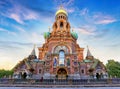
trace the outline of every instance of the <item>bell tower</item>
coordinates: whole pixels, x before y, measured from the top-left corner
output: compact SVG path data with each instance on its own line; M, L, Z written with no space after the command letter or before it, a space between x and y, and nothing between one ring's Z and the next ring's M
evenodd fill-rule
M70 24L68 20L68 14L66 10L62 7L60 7L55 14L55 21L52 26L52 30L48 32L46 32L44 33L44 37L46 42L44 43L42 47L39 47L39 59L44 60L47 55L49 54L52 56L48 58L51 58L52 60L56 57L57 58L59 58L58 55L61 49L62 51L64 48L65 55L64 59L69 59L70 58L75 59L75 57L78 61L82 61L83 59L83 52L84 48L82 48L77 44L78 34L74 31L69 30L71 29ZM65 61L67 60L63 60ZM66 50L68 51L65 51Z
M62 32L66 33L66 32L70 34L70 25L68 21L68 15L66 11L63 7L59 7L61 8L56 12L55 17L55 21L53 25L53 33L52 31L53 34Z

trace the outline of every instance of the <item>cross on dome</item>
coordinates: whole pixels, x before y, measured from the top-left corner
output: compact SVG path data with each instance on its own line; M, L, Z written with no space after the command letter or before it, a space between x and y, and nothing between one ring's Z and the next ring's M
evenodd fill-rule
M59 9L56 13L55 15L57 16L58 14L63 13L67 16L68 16L68 14L65 9L64 9L62 5L61 5Z

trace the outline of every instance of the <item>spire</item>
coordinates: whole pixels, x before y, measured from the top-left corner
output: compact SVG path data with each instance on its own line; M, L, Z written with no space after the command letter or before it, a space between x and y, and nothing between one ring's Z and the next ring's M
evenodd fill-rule
M59 8L60 9L64 9L63 5L61 4Z
M91 52L90 51L88 45L87 47L87 56L92 56Z
M35 50L35 46L36 46L34 43L34 47L31 53L31 55L37 56L36 55Z
M31 53L28 57L29 60L36 59L37 57L35 51L35 45L34 43L34 47Z
M93 59L94 58L91 53L88 46L87 47L87 52L86 59Z
M55 15L57 16L58 14L62 13L66 15L67 17L68 15L68 14L64 7L61 5L59 8L59 9L56 13Z

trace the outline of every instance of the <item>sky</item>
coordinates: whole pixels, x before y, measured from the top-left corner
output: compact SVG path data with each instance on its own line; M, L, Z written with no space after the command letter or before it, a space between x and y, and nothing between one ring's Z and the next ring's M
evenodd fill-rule
M0 0L0 69L11 69L19 62L30 54L33 48L34 44L36 44L36 52L38 56L38 52L37 47L41 47L42 45L45 41L43 37L43 33L49 31L49 26L51 31L52 30L52 26L55 20L55 12L60 8L61 4L68 13L68 18L72 29L77 32L79 37L77 41L77 42L80 46L81 47L85 48L84 51L84 57L86 56L87 44L92 54L95 58L99 58L105 65L109 59L113 59L120 62L120 40L119 42L120 36L120 0L115 0L117 1L111 0Z

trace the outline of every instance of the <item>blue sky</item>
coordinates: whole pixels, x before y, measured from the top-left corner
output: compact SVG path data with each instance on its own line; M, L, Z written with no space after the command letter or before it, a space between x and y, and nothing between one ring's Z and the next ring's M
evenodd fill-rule
M72 28L77 32L79 37L77 42L80 46L85 48L84 55L85 57L86 53L86 48L88 44L90 50L94 57L99 58L104 64L107 63L108 58L109 59L114 59L118 61L120 61L120 40L119 42L120 36L120 0L115 0L117 1L111 0L0 0L0 69L4 68L5 69L10 69L14 67L16 63L17 63L23 59L23 58L28 56L33 48L34 43L35 44L37 45L36 50L38 54L37 46L38 47L40 47L44 42L43 33L47 31L49 31L48 27L52 28L52 24L54 23L55 19L55 13L59 8L62 4L68 13L68 17Z

